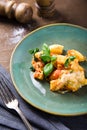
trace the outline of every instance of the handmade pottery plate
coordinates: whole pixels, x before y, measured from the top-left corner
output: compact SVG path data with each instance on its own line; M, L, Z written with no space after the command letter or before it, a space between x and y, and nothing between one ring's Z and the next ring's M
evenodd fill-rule
M62 23L60 24L51 24L37 29L27 35L15 48L12 54L11 60L10 63L10 71L12 80L16 89L23 99L28 102L28 103L41 110L52 114L59 115L69 116L74 115L79 115L87 113L87 86L86 86L82 88L78 91L77 92L61 94L56 92L51 92L49 89L49 83L45 82L41 82L34 79L33 76L33 75L30 69L32 56L28 51L31 49L35 49L36 47L40 49L42 48L43 43L45 43L49 45L54 44L59 44L64 45L64 47L66 50L71 49L75 49L79 51L84 55L87 56L87 29L86 29L82 27L70 24ZM87 66L85 63L85 67L87 71Z

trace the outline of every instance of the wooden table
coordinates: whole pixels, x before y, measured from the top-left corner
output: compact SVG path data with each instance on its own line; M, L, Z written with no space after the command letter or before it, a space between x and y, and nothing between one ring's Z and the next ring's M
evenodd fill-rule
M0 15L0 64L6 68L9 71L10 58L13 50L14 48L18 43L26 34L39 27L50 23L58 23L63 22L70 23L82 26L87 28L87 0L55 0L55 7L57 10L57 14L55 19L44 19L38 16L37 13L37 9L35 5L35 0L17 0L15 1L22 2L29 2L31 5L33 9L33 17L32 21L28 24L22 25L24 24L21 24L16 21L9 20L6 18L2 18Z

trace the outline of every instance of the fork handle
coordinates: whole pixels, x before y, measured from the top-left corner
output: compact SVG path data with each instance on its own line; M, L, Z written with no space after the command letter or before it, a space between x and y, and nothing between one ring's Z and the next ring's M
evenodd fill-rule
M27 129L28 130L33 130L32 126L31 125L25 117L21 110L20 111L19 107L15 107L17 108L15 109L21 118L25 125Z

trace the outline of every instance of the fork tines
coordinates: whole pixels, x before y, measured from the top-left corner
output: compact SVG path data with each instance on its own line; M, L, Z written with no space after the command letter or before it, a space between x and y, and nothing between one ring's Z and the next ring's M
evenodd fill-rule
M18 101L13 94L9 88L11 84L9 84L9 82L7 78L0 72L0 94L2 99L4 103L8 108L16 110L17 113L19 114L25 125L28 130L33 130L31 125L25 117L24 115L18 106Z
M8 102L13 100L14 98L15 100L15 97L12 93L10 89L8 87L7 82L8 78L7 80L6 78L1 72L0 74L0 95L2 99L5 103L9 103Z

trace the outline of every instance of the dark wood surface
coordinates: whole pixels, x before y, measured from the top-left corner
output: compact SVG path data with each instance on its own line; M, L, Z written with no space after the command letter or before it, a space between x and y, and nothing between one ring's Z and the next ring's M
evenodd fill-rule
M10 58L13 50L14 48L18 43L26 34L39 27L45 25L52 23L69 23L79 25L84 27L87 28L87 0L55 0L55 2L56 14L54 18L50 19L45 19L37 15L37 9L35 5L35 0L16 0L14 1L21 2L25 2L30 3L33 9L33 17L31 21L27 24L23 24L19 23L15 20L9 20L5 17L0 16L0 64L6 68L9 72L10 65L9 67L10 62Z

